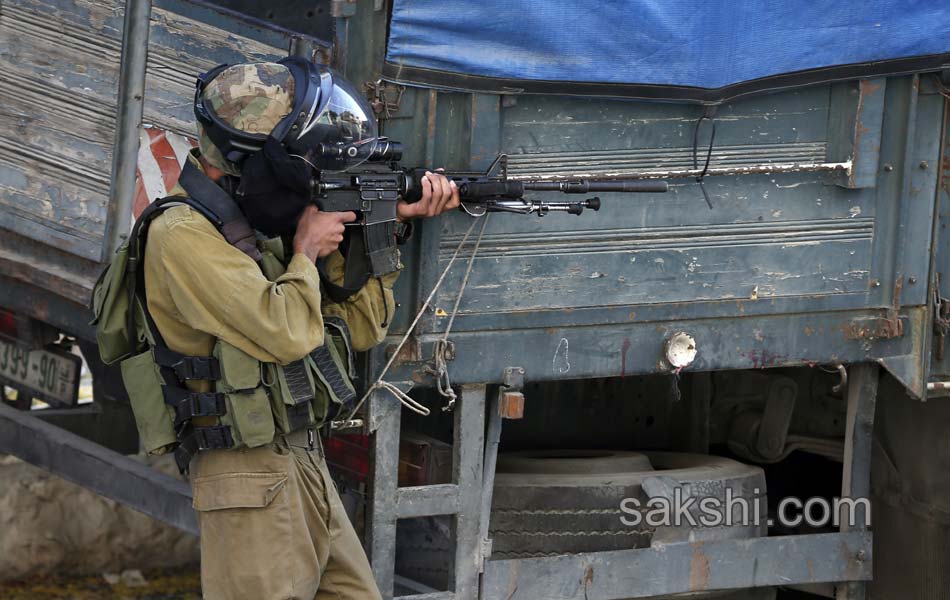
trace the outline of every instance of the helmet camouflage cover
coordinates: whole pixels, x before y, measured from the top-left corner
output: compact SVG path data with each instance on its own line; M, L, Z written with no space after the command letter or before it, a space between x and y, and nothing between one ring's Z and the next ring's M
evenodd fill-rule
M270 62L233 65L225 69L208 84L202 95L205 105L222 121L233 128L250 133L269 134L284 117L293 110L294 90L294 79L289 69L283 65ZM209 164L235 176L241 175L238 166L227 160L213 143L200 123L197 124L200 153Z

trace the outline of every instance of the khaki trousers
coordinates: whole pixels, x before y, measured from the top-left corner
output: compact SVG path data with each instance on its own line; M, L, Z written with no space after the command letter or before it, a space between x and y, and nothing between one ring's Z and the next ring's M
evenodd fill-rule
M251 449L205 451L196 456L191 465L191 480L201 536L201 574L204 600L376 600L381 598L364 551L340 500L326 467L317 436L315 450L309 450L306 430L278 438L273 444Z

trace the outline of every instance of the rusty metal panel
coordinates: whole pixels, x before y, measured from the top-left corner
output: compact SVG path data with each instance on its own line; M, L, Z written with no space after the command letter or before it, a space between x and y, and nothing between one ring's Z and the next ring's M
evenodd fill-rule
M862 188L873 187L876 183L880 152L880 139L884 116L884 102L887 79L879 78L832 85L828 126L829 130L828 160L851 160L854 166L849 172L840 174L836 179L836 184L848 188Z
M822 582L866 581L871 578L871 534L864 532L786 536L751 539L660 544L650 548L526 559L486 561L483 583L482 598L493 600L612 600L655 597L670 594Z

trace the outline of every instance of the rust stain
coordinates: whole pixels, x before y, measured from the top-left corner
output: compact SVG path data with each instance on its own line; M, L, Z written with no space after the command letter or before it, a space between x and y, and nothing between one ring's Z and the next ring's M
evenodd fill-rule
M428 139L430 144L435 139L438 93L436 90L430 90L428 101L427 130Z
M693 544L694 551L691 558L689 580L689 587L690 591L701 591L707 589L709 581L709 561L702 549L702 543Z
M622 354L621 359L621 378L625 377L626 366L627 352L631 346L631 342L625 338L623 342L621 350Z
M938 186L946 194L950 194L950 147L947 146L950 142L947 138L946 131L944 131L941 141L941 146L940 171L938 179ZM945 101L944 116L945 121L950 115L950 103Z
M853 341L881 339L890 339L903 336L903 323L899 317L895 314L889 317L858 319L843 324L841 328L844 335L845 339Z
M815 330L811 327L810 326L806 326L803 331L806 336L810 336L815 334Z
M881 85L875 81L871 80L861 80L859 83L862 92L866 94L871 94L876 92L880 90Z
M503 419L515 420L522 419L524 415L524 396L521 392L509 391L503 393L500 404L499 411Z
M939 186L946 194L950 194L950 155L946 154L942 157L941 166L941 170L939 180ZM947 149L945 146L945 153Z
M901 305L901 296L903 284L903 277L898 277L895 282L894 286L893 301L892 305L894 309L899 309Z
M400 366L407 363L418 362L421 358L421 350L417 338L410 338L404 346L400 350L394 362L394 366ZM386 351L387 357L391 357L397 346L394 344L387 346Z

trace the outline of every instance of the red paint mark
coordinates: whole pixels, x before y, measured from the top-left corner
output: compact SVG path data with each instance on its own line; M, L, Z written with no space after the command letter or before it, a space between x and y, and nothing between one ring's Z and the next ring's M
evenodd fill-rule
M186 157L177 155L168 135L176 136L177 134L167 132L157 128L150 127L145 129L149 142L148 150L158 168L162 184L166 191L170 192L177 182L181 169L182 164ZM140 168L136 173L136 187L133 205L133 216L137 218L141 213L155 198L150 196ZM197 145L194 139L184 138L193 148ZM156 181L148 181L153 188L152 193L157 193Z
M622 345L622 357L621 378L625 377L626 365L626 360L627 352L631 346L630 340L625 338Z
M150 140L150 149L152 154L159 166L164 184L166 190L170 191L176 184L182 168L174 151L171 145L167 140L165 131L153 128L150 128L146 130Z
M141 172L137 168L136 173L136 181L133 205L133 218L136 220L147 207L150 202L146 192L142 178Z
M740 353L740 355L745 357L752 363L752 367L756 369L761 369L775 366L785 362L787 357L783 355L772 353L765 349L757 350L752 350L747 353Z
M14 314L9 311L0 309L0 331L14 338L17 338L17 328L15 322Z

